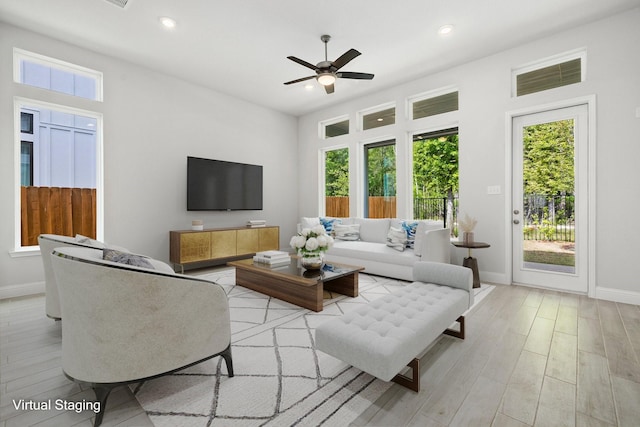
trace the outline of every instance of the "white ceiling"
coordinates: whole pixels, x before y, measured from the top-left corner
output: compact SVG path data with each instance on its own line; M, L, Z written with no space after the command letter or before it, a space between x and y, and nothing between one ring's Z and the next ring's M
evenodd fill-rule
M506 49L543 36L640 6L640 0L397 0L161 0L132 0L123 8L103 0L0 0L0 20L105 54L143 65L248 101L297 116ZM328 96L314 79L314 89L306 91L304 82L286 87L283 82L314 74L312 71L285 58L292 55L314 64L324 59L324 47L319 36L329 34L333 37L328 46L329 60L334 60L351 47L363 53L342 69L376 74L372 81L338 79L334 93ZM177 27L169 32L159 25L159 16L169 16L177 20ZM437 29L445 24L455 25L453 33L446 37L438 36Z

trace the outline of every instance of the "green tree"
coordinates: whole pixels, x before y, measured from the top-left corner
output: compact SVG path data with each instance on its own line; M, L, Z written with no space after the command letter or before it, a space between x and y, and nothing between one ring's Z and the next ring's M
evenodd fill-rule
M458 165L458 134L434 138L413 142L413 192L414 198L424 198L445 197L453 199L453 195L458 193L458 182L459 178Z
M325 164L325 196L334 197L349 197L349 152L348 148L326 151Z
M573 120L563 120L555 122L528 126L524 129L523 146L523 170L524 194L557 195L572 194L574 190L574 145Z

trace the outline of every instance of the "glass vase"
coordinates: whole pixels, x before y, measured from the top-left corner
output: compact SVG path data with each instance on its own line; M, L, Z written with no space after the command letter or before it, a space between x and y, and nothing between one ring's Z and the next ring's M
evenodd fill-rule
M324 263L324 253L320 252L309 252L305 253L301 253L301 265L304 269L309 270L319 270L323 267Z

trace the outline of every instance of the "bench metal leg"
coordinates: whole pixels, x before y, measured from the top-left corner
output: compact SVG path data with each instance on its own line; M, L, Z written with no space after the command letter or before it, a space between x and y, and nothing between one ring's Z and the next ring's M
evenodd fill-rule
M396 375L391 381L419 393L420 388L420 378L419 359L415 358L406 366L412 369L412 379L406 376L401 374ZM459 331L452 329L447 329L442 333L453 336L457 338L464 339L465 335L465 320L464 315L455 320L460 324Z
M415 392L419 392L420 386L420 378L419 359L415 358L406 366L412 368L412 379L406 376L401 374L396 375L391 381L410 389Z
M457 338L464 339L465 337L465 320L464 316L460 316L456 321L460 324L459 331L457 331L453 329L446 329L443 333Z

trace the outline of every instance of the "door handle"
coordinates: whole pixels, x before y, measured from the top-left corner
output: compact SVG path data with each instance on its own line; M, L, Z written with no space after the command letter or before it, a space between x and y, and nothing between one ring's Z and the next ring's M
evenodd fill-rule
M514 220L513 221L514 224L519 224L519 220L516 219Z

